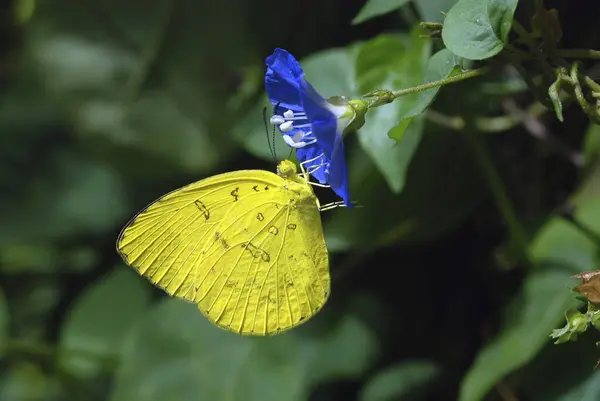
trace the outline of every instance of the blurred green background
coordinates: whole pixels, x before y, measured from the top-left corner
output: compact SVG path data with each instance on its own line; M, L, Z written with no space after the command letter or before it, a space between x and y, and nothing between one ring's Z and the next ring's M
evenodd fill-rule
M576 205L576 216L590 228L600 231L600 171L597 164L599 130L576 107L567 108L561 125L551 111L499 130L484 124L469 132L454 131L443 124L448 115L490 123L515 108L524 109L533 99L521 77L509 68L498 68L494 74L443 88L428 112L416 118L398 145L386 135L416 100L410 96L369 112L365 127L345 139L352 195L364 208L325 212L323 222L331 259L332 297L316 318L289 333L269 338L243 338L212 326L192 305L168 297L121 262L115 250L115 238L131 216L157 197L190 182L222 172L244 169L276 169L269 152L261 114L267 103L263 90L264 59L278 46L299 57L310 82L324 96L357 96L378 88L401 89L423 82L429 57L442 48L441 41L426 37L417 27L420 20L439 21L455 0L378 1L380 16L352 23L364 4L361 0L304 1L244 0L17 0L2 7L0 82L2 89L0 112L0 401L74 400L149 401L226 401L563 400L600 400L600 375L592 369L599 355L594 331L576 342L554 347L547 335L564 321L563 311L578 304L569 289L575 284L569 275L598 267L597 245L553 213L568 201ZM546 4L559 10L566 48L600 48L599 5L555 0ZM511 250L509 234L481 160L495 166L528 237L532 266L524 266ZM529 1L520 2L517 19L531 11ZM277 137L278 157L287 157L288 149ZM484 153L473 143L472 135L484 140ZM326 201L332 196L326 191L316 192Z

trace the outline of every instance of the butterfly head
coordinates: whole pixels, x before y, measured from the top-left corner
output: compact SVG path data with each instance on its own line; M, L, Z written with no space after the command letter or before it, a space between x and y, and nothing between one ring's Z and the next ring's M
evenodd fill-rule
M290 178L297 175L297 169L295 163L292 162L288 160L284 160L278 165L277 169L277 173L282 177L286 178Z

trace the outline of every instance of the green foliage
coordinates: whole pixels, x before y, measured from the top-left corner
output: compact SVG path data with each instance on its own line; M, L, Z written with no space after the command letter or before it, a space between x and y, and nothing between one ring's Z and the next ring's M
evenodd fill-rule
M407 38L380 36L359 46L356 62L356 78L359 91L365 93L378 87L410 87L422 81L422 72L430 53L431 45L429 40L423 38L423 31L416 27ZM420 141L424 120L416 121L406 134L405 140L400 147L391 139L381 135L382 132L397 124L416 101L414 97L406 96L387 106L372 110L367 114L368 122L357 134L362 147L382 173L393 193L400 193L404 187L406 171L412 156ZM388 135L390 135L399 128L393 127Z
M211 400L229 399L235 400L307 400L307 390L313 385L323 380L355 378L364 373L378 353L376 338L369 328L349 310L341 310L339 317L326 328L318 332L312 331L310 327L302 327L296 331L269 338L256 338L242 337L217 329L199 314L195 306L172 300L165 300L147 312L126 337L125 355L118 369L112 401L162 400L166 397L173 401L194 399ZM317 326L324 323L325 316L321 315L315 318Z
M456 55L473 60L481 60L489 58L499 53L506 45L513 18L518 2L517 0L459 0L448 12L444 20L444 27L442 31L442 36L445 46Z
M571 275L600 268L600 153L598 132L600 87L592 64L581 61L600 58L595 5L582 11L559 4L510 0L390 0L315 2L155 0L112 1L19 0L5 14L7 30L1 55L0 152L0 400L38 401L337 400L383 401L424 399L474 401L493 399L594 400L600 398L600 375L592 369L598 358L598 307L570 289L576 284ZM267 141L274 141L278 160L291 152L277 131L263 125L262 108L272 108L264 93L264 59L278 45L297 55L310 83L325 98L343 96L368 103L364 126L344 134L351 197L362 207L322 213L333 279L331 299L312 321L287 333L267 338L241 337L210 325L194 305L167 296L121 262L113 246L120 229L145 205L171 190L216 173L244 169L276 169ZM315 188L322 204L336 199L329 189ZM515 255L514 232L522 234Z

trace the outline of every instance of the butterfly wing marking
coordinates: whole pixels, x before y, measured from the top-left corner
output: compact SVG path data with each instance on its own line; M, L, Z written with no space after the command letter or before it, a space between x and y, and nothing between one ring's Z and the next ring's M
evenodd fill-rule
M214 323L223 328L243 334L263 335L280 333L302 323L319 311L327 300L330 289L330 280L327 251L324 240L319 212L315 203L290 203L290 194L282 190L280 195L258 205L250 211L230 224L220 228L220 236L228 241L230 246L224 250L216 244L211 247L203 263L210 265L208 272L198 280L196 300L201 311ZM237 229L235 225L255 230L250 233Z
M117 241L117 250L126 263L136 268L139 273L170 294L193 301L195 294L191 290L203 264L187 263L191 260L203 260L198 256L218 240L215 235L221 221L227 216L237 212L236 208L247 205L247 200L258 197L281 186L284 180L275 174L260 170L243 170L218 175L196 182L167 194L152 203L133 218L121 232Z

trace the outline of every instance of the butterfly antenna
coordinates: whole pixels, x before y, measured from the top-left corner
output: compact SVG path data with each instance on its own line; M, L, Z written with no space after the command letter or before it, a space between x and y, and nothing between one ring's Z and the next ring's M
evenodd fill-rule
M266 111L267 113L267 107L264 107L262 112L263 116L263 122L264 124L267 141L271 155L276 160L275 154L269 137L269 130L267 122ZM273 127L274 131L275 127Z

